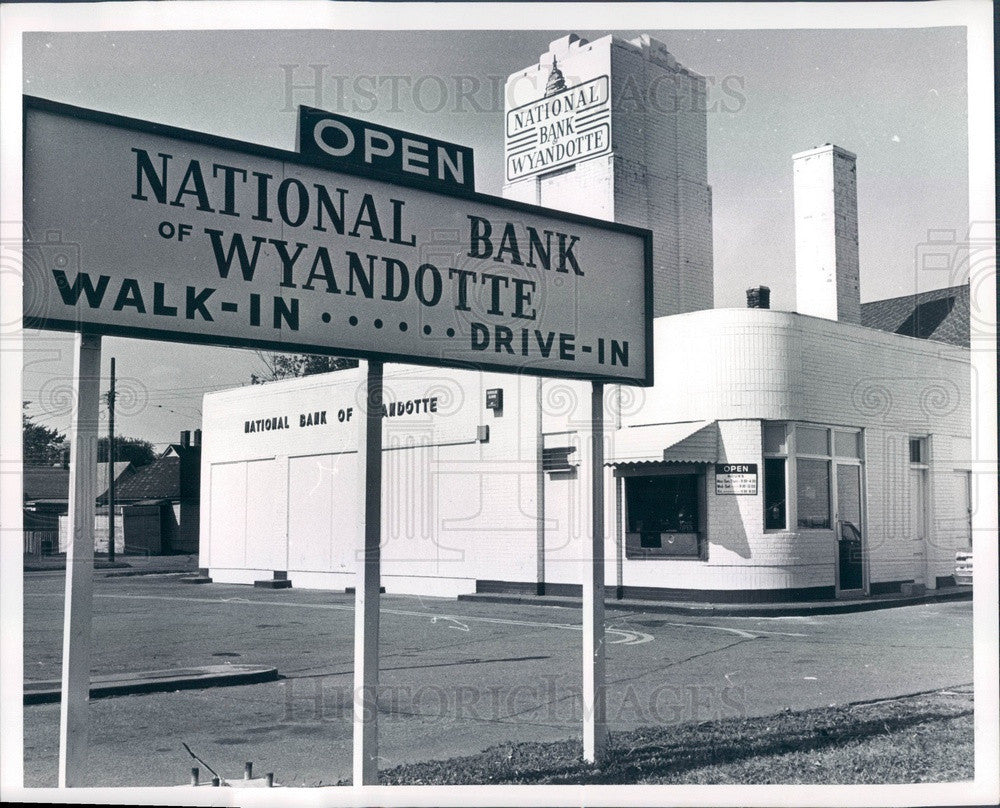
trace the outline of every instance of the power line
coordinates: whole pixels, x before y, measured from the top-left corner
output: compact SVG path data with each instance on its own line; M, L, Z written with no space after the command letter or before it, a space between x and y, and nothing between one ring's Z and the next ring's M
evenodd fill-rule
M199 392L208 392L216 390L231 389L236 389L241 387L250 385L250 382L219 382L221 383L202 385L195 385L180 387L159 388L142 385L142 388L148 392L163 393L172 393L185 392L190 395ZM118 377L118 384L133 381L135 377ZM26 393L30 394L32 390L27 390Z

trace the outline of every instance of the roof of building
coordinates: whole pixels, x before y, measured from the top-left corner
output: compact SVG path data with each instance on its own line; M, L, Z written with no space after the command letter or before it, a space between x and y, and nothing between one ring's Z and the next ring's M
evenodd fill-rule
M24 499L29 501L44 500L68 500L69 480L69 470L60 466L25 465L23 469L23 489Z
M943 342L966 348L970 346L970 335L969 284L956 286L887 299L861 303L861 324L872 328L902 335Z
M117 501L158 499L179 499L181 495L180 460L177 456L161 456L151 464L140 468L123 480L116 488L115 496Z
M24 465L23 470L23 485L24 499L31 501L68 501L70 469L59 466ZM108 485L108 472L106 464L100 463L97 469L96 490L98 498L106 493ZM118 484L135 470L130 461L115 462L115 479Z
M161 453L160 457L165 457L174 456L182 458L189 458L200 459L201 448L200 444L193 444L185 445L178 443L172 443Z
M100 497L107 493L108 485L108 470L106 462L98 465L98 472L96 488L97 496ZM117 487L123 479L123 475L131 475L135 470L130 461L119 461L114 464L114 478L116 482L116 494L117 492Z

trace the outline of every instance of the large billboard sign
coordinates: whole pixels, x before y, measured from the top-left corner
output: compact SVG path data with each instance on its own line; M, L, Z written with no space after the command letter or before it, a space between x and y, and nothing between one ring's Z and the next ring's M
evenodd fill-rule
M505 134L506 178L508 182L564 167L611 152L611 111L608 75L604 75L541 99L509 110L506 115Z
M649 231L525 205L456 188L448 192L424 178L388 182L349 165L335 172L304 155L26 97L24 141L25 327L82 330L114 335L337 355L648 385L652 383L651 238Z

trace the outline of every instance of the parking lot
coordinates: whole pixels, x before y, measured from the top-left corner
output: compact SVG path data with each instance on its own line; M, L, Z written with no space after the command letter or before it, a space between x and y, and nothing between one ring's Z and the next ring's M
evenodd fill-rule
M109 578L97 575L94 590L94 674L236 663L274 666L282 678L268 683L96 699L89 706L91 726L89 785L171 785L186 782L193 761L182 748L183 741L223 776L240 777L244 761L253 761L255 772L273 771L279 784L326 785L350 775L353 596L296 589L278 591L231 585L188 586L176 576ZM608 613L608 710L611 729L757 715L914 692L972 682L972 603L946 602L854 614L776 618L692 617L617 611ZM578 611L566 608L462 602L447 599L383 596L380 729L381 767L465 754L502 742L569 738L580 735L580 624ZM63 573L29 573L24 580L25 679L36 680L60 677ZM56 785L59 706L25 706L25 785Z

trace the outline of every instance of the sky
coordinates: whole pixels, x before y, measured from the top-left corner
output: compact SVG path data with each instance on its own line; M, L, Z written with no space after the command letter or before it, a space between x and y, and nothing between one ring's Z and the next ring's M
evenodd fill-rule
M296 103L318 106L474 148L477 191L500 195L502 179L502 87L507 75L535 63L550 42L571 32L592 40L611 32L628 39L645 32L662 40L682 65L710 78L708 125L709 182L713 190L715 306L744 307L746 287L764 284L772 289L772 309L794 309L794 249L791 154L831 141L857 154L862 302L965 282L968 277L920 267L919 255L929 236L961 239L968 226L967 112L965 30L952 27L919 29L624 31L171 31L26 34L23 43L23 92L59 101L286 149L294 149ZM117 433L148 440L161 450L184 429L199 428L203 392L245 384L265 367L255 352L105 337L102 355L105 376L114 355L118 378ZM72 337L51 332L26 333L23 395L35 420L64 431L68 428L72 362Z

